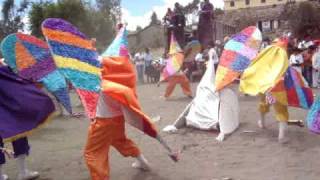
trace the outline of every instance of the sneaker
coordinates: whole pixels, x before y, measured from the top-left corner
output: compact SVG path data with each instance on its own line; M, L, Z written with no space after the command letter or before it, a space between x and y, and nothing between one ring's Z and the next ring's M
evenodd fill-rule
M132 165L133 168L139 169L145 171L150 171L151 169L149 163L145 160L146 161L142 161L136 160Z
M9 180L8 175L4 174L2 176L1 174L0 180L8 180L8 178Z
M36 171L31 171L27 170L23 173L20 173L18 176L17 180L31 180L35 179L39 177L39 173Z

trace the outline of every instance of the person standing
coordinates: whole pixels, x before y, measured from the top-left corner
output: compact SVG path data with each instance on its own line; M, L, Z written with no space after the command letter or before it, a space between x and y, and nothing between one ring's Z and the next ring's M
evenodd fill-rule
M312 72L313 71L312 64L312 56L315 50L315 47L313 46L309 46L307 50L303 52L303 58L304 60L303 67L302 71L303 75L308 83L309 87L313 87Z
M152 65L152 61L153 61L152 55L149 49L150 48L146 48L144 54L142 55L145 65L145 74L147 78L147 82L148 84L151 80L151 77L154 69Z
M214 42L213 39L213 34L214 28L213 30L214 22L214 6L208 1L210 0L204 0L201 4L200 8L199 17L198 30L199 34L199 40L202 46L206 48L207 48L210 43Z
M313 73L313 86L317 88L320 88L320 52L319 47L313 55L312 59Z
M175 3L175 6L173 19L174 31L174 35L180 46L183 49L186 44L185 35L185 31L184 29L186 24L186 20L184 15L182 6L178 3Z
M166 39L165 47L165 51L164 54L167 54L169 51L170 43L170 39L172 35L173 31L173 26L174 28L173 22L174 12L170 9L172 8L168 8L165 16L163 19L164 25L164 31Z
M144 60L142 56L139 52L137 52L134 57L134 61L136 68L136 70L138 78L138 82L143 84L144 82Z
M217 72L217 70L219 63L219 58L216 50L216 46L214 44L210 44L209 47L208 55L209 57L209 61L211 61L211 59L214 64L214 72Z

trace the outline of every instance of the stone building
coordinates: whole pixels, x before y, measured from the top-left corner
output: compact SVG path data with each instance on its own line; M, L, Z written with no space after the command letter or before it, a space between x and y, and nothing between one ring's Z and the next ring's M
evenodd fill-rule
M307 1L305 0L224 0L225 4L225 12L223 16L223 21L229 21L230 24L235 24L239 31L243 27L250 25L256 25L265 35L269 36L269 35L273 36L277 34L281 33L286 30L288 30L288 24L287 20L281 17L282 13L287 6L285 6L289 3L294 3L296 4L300 2Z

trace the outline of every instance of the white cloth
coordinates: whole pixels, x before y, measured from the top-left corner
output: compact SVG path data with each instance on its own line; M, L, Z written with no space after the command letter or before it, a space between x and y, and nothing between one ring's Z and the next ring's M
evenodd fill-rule
M134 56L134 61L136 65L144 65L144 61L142 60L144 60L142 55L140 53L136 53Z
M216 48L211 48L208 53L209 57L209 60L211 60L215 63L213 64L218 64L219 62L219 58L215 49Z
M218 122L219 97L219 93L215 92L214 85L215 78L214 65L213 58L208 63L207 69L198 86L197 89L195 98L194 98L191 106L189 112L186 117L186 122L187 126L190 126L204 130L215 129Z
M227 87L226 89L221 90L220 95L220 100L219 119L220 131L224 134L230 134L236 130L238 128L239 124L239 107L238 98L237 94Z
M121 105L116 101L114 100L110 97L101 92L100 93L99 98L98 100L96 113L96 117L103 118L110 118L120 116L122 115Z
M214 81L215 83L215 77L214 64L213 59L209 60L207 69L197 88L196 95L192 102L188 113L186 116L186 122L187 126L189 126L204 130L217 129L217 125L220 124L220 131L225 134L229 134L233 132L239 125L239 111L238 98L236 94L232 90L227 88L223 89L219 92L215 92Z

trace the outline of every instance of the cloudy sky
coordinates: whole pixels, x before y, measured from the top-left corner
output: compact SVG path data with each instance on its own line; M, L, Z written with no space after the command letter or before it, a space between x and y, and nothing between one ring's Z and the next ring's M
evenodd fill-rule
M179 2L180 4L185 5L193 1L191 0L122 0L122 12L123 20L128 23L128 29L131 30L135 30L137 25L143 27L147 26L150 22L150 18L153 11L155 11L160 19L164 16L168 7L169 7L173 8L175 2ZM222 8L223 6L223 0L210 0L216 8Z

